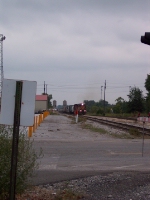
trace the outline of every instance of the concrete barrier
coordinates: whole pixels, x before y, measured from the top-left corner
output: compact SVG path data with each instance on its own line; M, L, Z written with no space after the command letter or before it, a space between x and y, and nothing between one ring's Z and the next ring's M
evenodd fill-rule
M35 132L35 131L37 128L48 115L50 114L49 111L45 111L45 112L42 113L44 114L39 114L38 116L34 116L34 122L33 126L29 126L28 129L28 137L32 137L32 133Z

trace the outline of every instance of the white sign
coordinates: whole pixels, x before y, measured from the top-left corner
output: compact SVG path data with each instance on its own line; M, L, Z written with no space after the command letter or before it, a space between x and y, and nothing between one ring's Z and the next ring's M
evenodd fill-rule
M138 117L137 120L143 122L150 122L150 118L148 117Z
M14 125L14 120L15 102L16 87L16 83L17 81L21 81L23 82L22 93L21 112L20 115L20 126L33 126L34 122L35 101L37 83L35 81L17 80L8 79L4 79L3 82L2 92L1 109L0 124Z

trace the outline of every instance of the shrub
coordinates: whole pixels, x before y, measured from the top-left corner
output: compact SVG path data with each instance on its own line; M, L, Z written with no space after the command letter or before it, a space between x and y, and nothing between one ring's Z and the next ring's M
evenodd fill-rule
M20 131L19 135L18 152L17 173L16 178L16 193L20 194L24 192L24 190L28 187L31 180L31 177L33 177L35 171L38 167L38 164L37 159L41 157L42 155L42 150L39 151L41 152L36 152L33 148L33 139L31 142L31 139L27 138L27 128L22 128ZM4 200L4 199L8 198L10 183L10 178L11 160L12 140L13 131L12 127L6 126L0 126L0 199Z

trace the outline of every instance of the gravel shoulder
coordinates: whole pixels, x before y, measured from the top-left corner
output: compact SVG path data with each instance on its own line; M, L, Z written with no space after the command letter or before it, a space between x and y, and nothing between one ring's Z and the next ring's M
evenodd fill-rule
M108 199L115 200L146 200L150 199L150 173L132 172L109 172L107 173L103 173L97 176L95 176L84 178L69 181L65 181L63 182L50 185L40 186L52 191L56 192L61 189L62 190L67 188L79 193L83 194L85 200L104 200Z
M89 177L83 178L51 184L42 185L36 186L31 192L27 191L24 195L16 199L19 200L59 200L74 200L72 199L79 200L116 200L150 200L150 173L144 172L127 171L129 172L123 172L106 172L96 176ZM63 198L59 196L59 198L54 198L60 193L64 194L66 190L67 191L72 191L72 194L76 194L77 199L72 197L70 198Z

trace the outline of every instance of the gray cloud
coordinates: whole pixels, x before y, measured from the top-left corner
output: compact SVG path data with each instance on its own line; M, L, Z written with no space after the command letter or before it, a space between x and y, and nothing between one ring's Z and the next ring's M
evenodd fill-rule
M149 70L150 63L149 56L149 46L140 43L140 37L147 31L149 31L149 8L150 4L149 0L144 1L138 0L128 1L130 0L122 1L116 0L110 1L102 0L52 0L27 0L25 1L21 0L7 1L0 0L1 5L0 12L1 21L0 26L1 33L7 37L4 43L4 76L7 78L33 80L37 81L38 85L37 89L37 93L43 92L43 86L44 80L48 85L48 92L53 94L53 98L57 100L60 105L65 98L70 104L79 102L87 98L96 100L100 100L100 89L106 79L108 86L106 98L112 104L118 96L122 96L127 99L128 90L128 86L132 86L136 85L145 91L144 86L145 79ZM115 88L115 85L120 86L120 88ZM89 85L93 85L94 88L90 88Z

